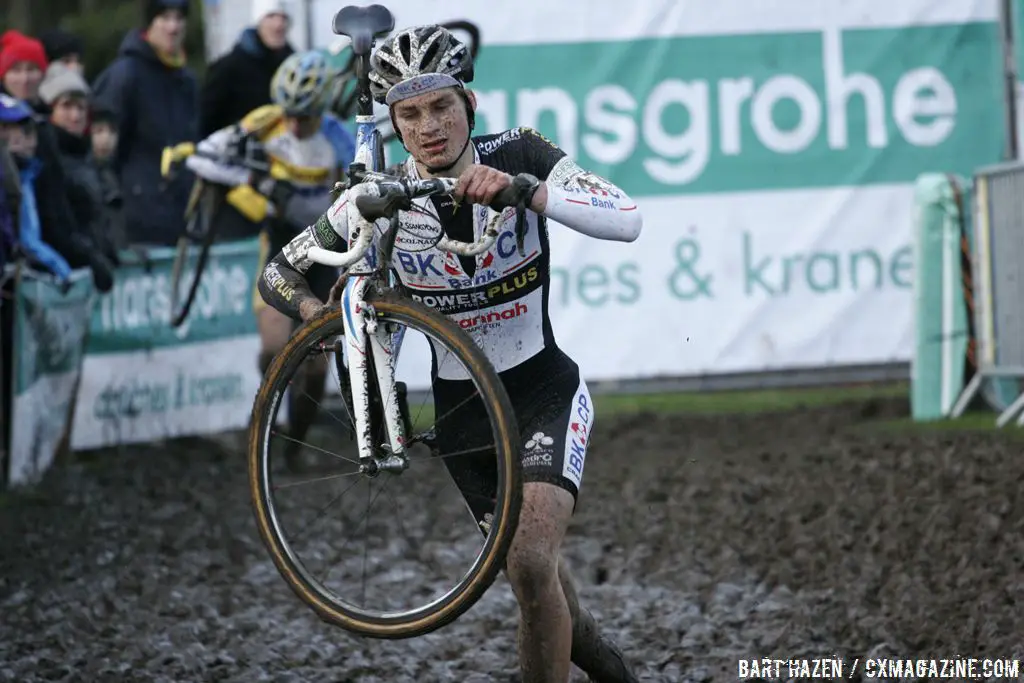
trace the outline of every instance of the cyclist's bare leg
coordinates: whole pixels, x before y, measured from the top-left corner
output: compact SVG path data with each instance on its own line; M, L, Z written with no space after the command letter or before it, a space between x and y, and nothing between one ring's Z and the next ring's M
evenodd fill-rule
M291 336L293 327L291 319L269 306L264 306L257 311L257 326L261 341L261 348L259 362L260 371L264 374L275 356L284 348Z
M576 588L570 572L564 561L560 558L558 566L559 579L572 619L572 639L571 662L587 673L594 683L631 683L637 680L625 663L622 655L614 643L602 636L594 618L590 612L580 606Z
M566 683L569 676L573 633L571 616L565 593L559 580L559 548L572 514L574 500L569 492L552 484L529 482L523 485L523 500L517 532L507 556L507 574L520 606L520 622L518 638L519 656L523 683Z
M315 418L323 395L327 365L326 358L316 357L304 362L293 381L289 411L289 426L288 430L289 442L285 452L286 460L290 468L297 469L301 467L301 443ZM268 306L260 309L257 315L257 325L261 339L260 370L264 374L274 357L282 350L293 333L293 321L275 309Z

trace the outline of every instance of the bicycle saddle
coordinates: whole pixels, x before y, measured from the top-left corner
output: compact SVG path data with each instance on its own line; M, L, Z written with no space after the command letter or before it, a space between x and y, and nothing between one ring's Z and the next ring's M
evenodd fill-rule
M333 22L333 30L335 34L347 36L352 40L352 51L355 56L368 55L374 39L385 36L394 29L395 21L393 14L384 6L377 4L373 4L365 7L353 6L344 7L336 13Z

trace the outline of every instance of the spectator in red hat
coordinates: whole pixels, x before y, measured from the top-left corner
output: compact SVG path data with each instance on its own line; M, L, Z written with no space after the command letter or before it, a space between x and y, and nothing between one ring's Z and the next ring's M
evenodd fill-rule
M38 90L48 65L48 61L42 43L15 30L9 30L0 37L0 83L4 92L29 104L35 104L38 100Z
M37 141L35 155L40 164L34 183L36 195L45 198L37 207L41 223L47 231L46 240L56 248L75 268L90 264L95 247L72 208L55 132L49 121L49 108L40 96L40 86L48 63L42 42L10 29L0 37L0 95L6 94L25 103L34 111L34 129Z

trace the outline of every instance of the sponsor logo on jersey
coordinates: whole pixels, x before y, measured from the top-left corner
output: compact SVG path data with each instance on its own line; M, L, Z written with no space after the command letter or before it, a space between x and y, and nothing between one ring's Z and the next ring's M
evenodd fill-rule
M573 181L576 178L586 173L574 160L567 156L557 162L548 175L547 182L559 186L568 191L573 191L577 187Z
M462 269L457 256L449 251L444 254L444 269L447 279L448 286L454 289L463 289L492 282L500 276L492 266L494 259L494 251L489 251L484 254L476 257L477 267L472 277L467 276Z
M478 143L478 151L483 155L487 155L491 154L504 145L520 138L522 133L523 128L514 128L506 131L493 139Z
M528 306L522 302L515 302L514 304L500 309L493 309L489 310L485 313L481 313L456 320L457 324L463 329L469 331L478 329L482 327L488 327L497 325L505 321L518 318L528 313Z
M331 248L339 241L340 237L333 228L326 214L319 217L315 224L315 233L318 238L319 245L324 248Z
M435 276L440 279L444 277L442 270L438 267L439 263L442 259L441 255L437 253L431 253L427 254L414 252L396 251L394 257L397 261L397 266L403 271L411 275L429 276Z
M575 185L584 191L594 195L605 197L610 196L620 200L622 196L615 186L602 178L589 172L585 172L575 178Z
M514 210L506 220L506 227L500 232L493 246L485 253L476 257L477 267L472 277L466 274L456 255L438 250L431 253L407 253L396 249L394 255L395 265L402 273L428 279L428 282L407 282L413 289L463 289L489 283L534 259L540 252L536 247L519 259L514 230ZM527 240L531 234L537 234L541 227L530 217ZM514 260L512 264L501 264L495 259Z
M542 284L540 265L534 264L505 276L493 282L459 290L454 292L439 292L435 294L422 293L415 289L411 294L413 298L433 308L446 315L454 315L476 311L485 308L505 305L512 303L537 289Z
M396 236L395 247L398 250L415 253L425 251L435 246L443 234L443 230L439 222L429 217L411 212L402 212L400 227Z

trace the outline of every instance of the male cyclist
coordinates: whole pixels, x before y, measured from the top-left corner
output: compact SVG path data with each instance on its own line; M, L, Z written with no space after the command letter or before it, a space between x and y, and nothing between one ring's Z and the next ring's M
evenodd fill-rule
M520 606L519 658L524 683L563 683L569 679L570 659L599 683L636 681L614 646L599 634L590 614L579 607L573 582L559 559L559 547L575 507L589 435L593 425L593 403L576 364L556 344L548 317L549 261L546 218L595 238L629 242L637 239L643 223L636 205L619 187L579 167L563 151L530 128L516 128L499 134L471 137L477 99L464 85L473 79L473 61L465 46L441 26L421 26L402 30L384 42L371 58L370 86L374 100L388 106L396 132L411 156L397 172L416 178L443 176L460 178L456 196L421 200L451 238L472 242L482 230L486 206L522 172L541 180L531 188L524 259L503 236L489 252L474 257L446 257L436 249L415 255L422 268L405 268L396 248L394 267L406 289L434 294L429 300L472 301L472 306L450 305L441 310L473 336L498 370L512 400L523 439L523 501L517 533L507 557L506 572ZM346 202L361 191L358 186L339 197L331 209L285 247L267 266L258 288L268 303L290 316L308 321L321 313L324 299L311 289L305 275L313 270L307 252L313 246L344 251L348 234ZM493 469L468 471L449 465L449 470L481 526L494 506L480 506L479 494L490 487L480 480L493 475ZM435 363L434 398L439 405L451 406L460 395L473 395L466 380L450 376ZM437 440L444 454L446 440L461 438L438 427ZM471 408L458 423L458 431L472 431ZM515 219L511 217L502 230L511 231Z
M219 130L198 144L199 154L190 157L186 165L202 178L231 187L225 198L234 211L223 211L221 235L238 236L238 221L250 224L250 233L260 230L261 250L259 273L263 272L267 257L280 251L300 230L314 221L331 203L330 192L354 154L354 138L336 121L325 121L324 108L335 74L320 53L312 51L290 55L275 72L271 84L272 104L254 109L238 124ZM301 453L298 446L311 424L323 393L326 363L320 358L305 364L305 387L293 393L289 412L290 438L287 461L293 471L302 468ZM284 347L293 331L294 321L269 306L254 291L253 303L261 339L260 370L265 373L275 355ZM320 297L327 297L338 276L335 269L316 265L307 272L308 287ZM243 157L273 165L277 172L255 172L239 164Z

